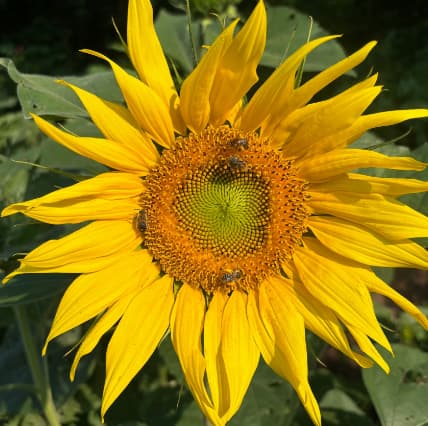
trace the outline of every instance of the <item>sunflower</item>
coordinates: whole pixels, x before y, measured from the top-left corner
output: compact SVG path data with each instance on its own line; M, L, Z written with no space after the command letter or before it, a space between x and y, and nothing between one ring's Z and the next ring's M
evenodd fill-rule
M293 386L314 424L320 425L320 411L308 381L306 328L365 368L375 363L388 372L388 366L373 343L392 349L377 320L370 293L378 293L391 299L428 330L428 320L418 309L374 274L371 266L428 268L428 252L410 239L428 236L428 218L396 200L403 194L427 191L428 183L414 179L380 178L357 173L355 169L376 167L399 170L423 170L427 165L410 157L391 157L374 151L353 148L351 144L369 129L427 116L428 110L418 109L362 114L381 91L374 74L328 100L310 102L316 93L364 60L376 43L372 42L299 86L295 84L300 64L311 51L335 37L324 37L306 43L284 61L245 104L244 97L257 80L256 69L266 44L266 15L262 0L238 32L236 20L222 31L177 91L153 25L153 13L149 0L129 0L127 40L129 55L139 77L134 77L100 52L84 51L109 62L127 105L112 103L66 82L60 82L74 91L105 138L82 137L66 132L38 116L32 116L40 131L71 150L106 165L112 170L32 200L13 204L3 210L3 216L19 213L49 224L89 223L61 239L47 241L26 255L18 268L4 280L23 273L79 273L61 300L43 351L51 340L96 316L96 321L83 338L70 371L72 380L81 357L91 352L105 333L115 326L106 353L106 376L101 409L102 416L139 371L165 336L170 335L188 385L203 414L215 425L225 425L239 408L261 356L270 367Z

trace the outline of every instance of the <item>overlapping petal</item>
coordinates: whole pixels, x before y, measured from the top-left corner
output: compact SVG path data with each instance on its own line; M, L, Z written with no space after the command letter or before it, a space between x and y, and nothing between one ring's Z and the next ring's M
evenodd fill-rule
M339 149L313 157L297 163L301 175L310 182L321 182L354 170L360 168L382 168L400 170L415 170L420 171L426 169L426 164L410 157L392 157L371 150L351 149Z
M378 113L363 115L356 119L354 123L349 127L339 132L314 141L310 145L311 156L315 156L319 154L325 153L335 149L346 147L354 142L368 130L376 128L400 123L412 119L428 117L428 109L413 109L409 110L404 110L386 111Z
M252 333L247 319L246 308L246 304L247 296L236 290L229 298L224 309L221 324L221 339L218 356L218 367L220 369L222 387L221 388L219 402L219 413L225 423L229 421L239 408L241 404L258 364L260 352L253 339Z
M221 33L210 47L194 70L184 81L181 87L180 95L181 103L180 105L181 113L187 127L192 131L197 133L204 129L209 122L210 118L211 110L210 98L217 68L219 67L224 53L232 42L233 34L237 21L234 21Z
M378 194L362 194L347 192L317 193L309 190L311 198L308 202L308 206L317 214L329 214L340 218L345 219L373 230L379 234L391 240L405 240L409 238L414 238L425 237L428 233L428 217L412 209L406 205L392 198Z
M373 101L381 91L381 86L374 86L377 76L374 75L334 97L327 100L311 104L296 110L288 115L276 126L272 144L281 148L286 152L288 157L299 157L312 156L311 145L328 136L335 134L348 127L362 114ZM334 121L331 117L335 117Z
M370 367L372 362L360 354L353 351L342 327L336 315L326 306L320 301L312 296L295 275L292 280L278 277L271 279L275 286L279 287L288 300L293 304L304 319L306 327L326 342L339 350L363 367Z
M54 272L71 273L89 273L99 271L113 263L124 254L133 252L142 243L142 237L135 229L132 223L125 221L99 221L93 222L66 236L57 240L50 240L40 245L20 260L21 266L5 278L4 283L17 274L30 273L50 273Z
M265 281L257 291L249 293L247 306L248 320L256 343L266 363L278 374L287 380L294 388L315 425L321 425L320 410L308 382L308 372L304 322L303 318L280 287L269 281Z
M276 123L284 118L290 110L286 107L294 89L295 73L303 60L312 50L324 43L337 37L338 36L328 36L311 41L300 48L288 58L281 66L277 68L252 97L245 109L243 113L240 125L243 130L250 131L262 127L262 133L266 126L265 122L268 120L272 123Z
M61 81L61 84L71 88L79 98L91 117L94 123L107 139L119 142L124 146L149 169L155 166L159 160L159 155L154 145L148 136L143 133L139 128L133 117L127 109L121 105L106 101L93 94L67 82Z
M402 267L428 269L428 252L421 246L414 242L409 240L397 241L391 242L374 232L348 221L334 217L312 216L309 220L309 227L321 243L325 246L339 254L348 258L367 265L383 267Z
M389 350L390 345L378 323L370 296L364 282L360 277L360 273L365 268L357 263L338 255L324 247L313 238L305 238L303 247L296 249L294 255L294 263L301 281L311 295L331 308L346 326L353 326Z
M178 292L170 320L171 337L175 351L178 357L189 388L201 410L214 426L220 426L224 425L207 391L204 381L206 363L202 353L201 338L204 324L205 310L205 300L201 291L190 286L184 283Z
M168 148L174 145L174 129L168 106L163 101L156 92L145 83L129 74L113 61L100 53L86 49L85 48L82 52L96 56L108 62L112 69L116 79L130 111L140 127L158 143L163 146Z
M99 314L108 308L122 296L137 287L143 288L146 284L152 282L159 274L160 270L158 266L152 263L152 256L145 250L139 250L132 253L127 253L118 258L114 263L96 272L80 275L67 289L62 298L57 310L51 329L42 352L45 353L48 343L56 337L80 325Z
M173 278L166 275L148 285L142 287L139 292L129 304L116 328L107 348L106 361L106 375L101 410L101 414L103 418L107 410L151 356L166 332L168 327L170 314L174 303L173 288Z
M361 194L368 193L375 193L395 197L407 194L423 192L428 191L428 182L416 179L404 178L385 178L354 173L347 173L327 182L315 183L311 183L311 190L314 192L341 192L339 191L359 193Z
M93 178L82 181L68 187L57 190L46 195L35 199L10 205L3 210L1 215L6 216L17 213L21 213L43 222L54 224L79 223L90 220L120 220L124 221L131 220L139 209L139 199L145 188L142 180L133 174L113 172L101 174Z
M164 54L154 27L153 14L153 9L149 0L130 0L128 8L128 16L127 37L128 49L131 60L142 81L155 91L164 102L169 109L175 130L180 133L184 133L185 128L179 110L179 99Z
M79 346L70 369L70 380L73 381L76 373L77 368L81 358L91 352L95 348L102 336L110 330L119 320L125 311L129 304L140 290L137 288L120 297L117 301L115 301L87 332Z
M244 96L247 92L258 80L256 69L264 50L266 39L266 13L263 1L259 1L251 15L242 28L224 52L224 54L218 64L210 95L209 103L211 108L210 115L210 124L215 125L219 125L223 124L229 113L233 108Z
M80 137L61 130L42 118L35 115L31 115L35 122L42 132L52 139L74 152L86 157L90 158L111 168L125 172L133 173L141 176L147 174L148 169L145 161L139 161L130 150L118 142L106 139L91 137Z

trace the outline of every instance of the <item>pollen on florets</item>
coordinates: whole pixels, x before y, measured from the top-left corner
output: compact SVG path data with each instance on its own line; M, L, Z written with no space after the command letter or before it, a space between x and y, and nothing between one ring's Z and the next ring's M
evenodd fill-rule
M226 126L209 128L199 134L177 139L174 148L163 152L159 165L151 171L146 180L147 189L142 197L138 223L144 227L144 243L165 272L178 280L211 293L218 290L228 292L236 289L244 291L257 286L268 276L279 272L281 263L291 258L295 246L300 243L302 235L306 228L307 216L305 184L298 176L292 161L285 158L255 133L244 133Z

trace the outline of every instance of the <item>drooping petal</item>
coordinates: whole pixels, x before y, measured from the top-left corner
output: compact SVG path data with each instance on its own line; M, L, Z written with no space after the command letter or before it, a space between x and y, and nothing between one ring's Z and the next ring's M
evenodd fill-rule
M270 122L277 122L282 119L288 111L286 107L294 88L295 73L303 60L312 50L324 43L337 37L338 36L328 36L311 41L300 48L288 58L281 66L277 68L252 97L245 109L242 116L241 127L244 131L250 131L259 128L265 120L269 119Z
M71 273L89 273L98 271L115 262L123 253L132 252L142 243L142 237L135 229L132 223L125 221L116 221L101 221L93 222L62 238L55 240L50 240L40 245L20 260L21 264L19 268L4 278L3 282L6 282L16 275L26 273L50 273L54 272Z
M196 133L204 129L209 122L211 112L210 99L212 89L214 82L216 71L221 63L222 57L226 49L230 46L237 21L234 21L220 34L202 58L197 66L185 80L182 85L180 93L181 104L180 104L182 116L187 127Z
M312 420L316 425L321 426L320 410L308 382L307 352L306 350L305 331L303 318L283 292L269 281L265 281L259 288L259 290L250 292L248 296L247 312L251 330L257 345L266 363L279 375L286 379L294 388Z
M219 356L219 361L222 365L222 369L224 373L222 393L220 391L220 415L225 422L229 421L239 408L241 404L258 364L260 352L257 347L253 339L252 333L248 323L246 311L246 301L247 297L239 291L235 291L229 298L224 309L221 327L221 340Z
M211 107L210 119L210 123L214 125L222 125L227 117L229 112L258 80L256 70L264 49L266 41L266 13L263 1L259 1L248 20L230 44L220 61L217 68L212 88L209 102Z
M405 240L409 238L413 238L424 237L428 235L428 217L427 217L394 199L377 194L357 194L349 192L325 193L317 193L309 191L311 197L307 204L311 208L318 214L330 214L338 217L372 229L388 239L395 240Z
M100 58L108 62L112 68L113 72L130 111L135 119L144 131L145 131L157 142L164 147L169 148L174 145L174 129L168 106L163 101L156 92L143 82L129 74L113 61L100 53L90 50L85 49L81 51Z
M184 125L178 110L179 99L168 66L167 62L154 27L153 12L150 0L130 0L128 7L127 41L130 58L142 81L155 91L164 102L169 109L170 113L175 129L180 133L184 132Z
M428 253L423 247L412 241L408 240L391 242L382 237L382 236L362 227L345 220L333 217L313 216L308 219L308 225L320 242L331 250L341 255L367 265L383 267L404 267L428 269Z
M220 419L216 410L208 394L204 384L205 366L205 360L202 353L201 342L201 337L203 328L205 312L205 300L202 292L184 283L178 292L171 316L171 336L172 342L178 357L187 383L195 400L206 417L216 426L220 426L225 424Z
M288 300L293 304L304 319L306 327L326 342L339 350L352 359L362 367L370 367L373 363L365 357L353 351L345 334L342 327L334 313L320 301L313 297L306 289L302 283L294 278L290 280L280 277L271 278L272 283L280 289Z
M91 352L95 348L102 336L114 326L119 320L127 308L129 304L136 296L139 290L134 290L125 295L122 295L117 301L113 303L88 331L80 344L73 361L70 371L70 380L74 381L76 371L81 358Z
M54 224L77 223L92 220L131 220L140 208L138 201L145 188L142 180L133 174L113 172L101 174L93 178L79 182L71 186L54 191L44 196L31 200L10 205L3 210L1 215L6 216L17 213L21 213L43 222Z
M58 308L50 331L43 349L45 354L48 343L58 336L80 325L99 314L109 307L124 294L138 286L142 287L151 282L158 276L160 271L158 266L152 262L152 256L145 250L139 250L120 257L111 265L97 272L80 275L67 289L62 298Z
M362 332L356 325L347 324L347 329L351 334L362 351L368 355L374 361L388 374L390 370L389 366L380 354L376 348L364 332ZM391 354L393 349L390 349Z
M106 101L91 93L61 80L60 83L70 88L74 91L81 101L94 123L107 139L119 142L128 149L133 152L134 156L143 164L145 164L148 170L155 166L159 160L159 155L154 145L148 136L138 129L134 119L127 109L118 104Z
M304 238L304 246L296 248L293 258L300 279L310 294L322 302L335 312L338 317L346 324L357 328L387 349L391 350L390 345L379 325L368 290L361 276L361 272L365 268L357 263L340 256L324 247L313 238Z
M142 176L147 175L148 169L145 163L136 158L132 151L118 142L101 138L89 137L79 137L63 131L51 124L47 121L35 115L31 115L39 129L49 137L72 151L96 161L114 169L125 172L132 173Z
M393 197L409 194L428 191L428 182L420 180L407 178L386 178L371 176L355 173L348 173L326 182L311 184L311 190L315 192L336 192L341 191L359 193L376 193Z
M309 181L314 182L321 182L335 177L358 168L370 168L372 167L398 170L416 170L420 171L426 169L426 164L410 157L392 157L371 150L349 149L338 149L296 163L302 176Z
M227 384L224 384L224 370L222 365L219 361L218 355L221 339L221 327L224 307L228 299L226 295L221 292L216 292L213 296L205 316L203 341L204 345L204 355L206 362L206 374L212 400L215 407L219 407L220 395L227 393Z
M369 290L369 291L380 294L392 300L396 304L404 311L415 318L427 331L428 329L428 318L416 306L407 299L401 295L391 287L385 283L371 271L367 270L364 275L365 282Z
M165 276L142 288L126 309L108 345L106 356L106 377L102 401L101 414L103 418L107 410L147 361L159 344L168 327L170 316L174 301L173 288L173 278L166 274Z

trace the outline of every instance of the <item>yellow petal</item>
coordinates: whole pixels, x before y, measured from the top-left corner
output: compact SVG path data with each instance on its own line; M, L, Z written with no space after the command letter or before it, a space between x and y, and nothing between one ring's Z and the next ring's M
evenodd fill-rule
M258 79L256 71L259 61L263 53L266 41L266 13L263 1L259 1L256 7L243 27L239 32L225 52L218 66L212 88L210 99L211 110L210 119L210 123L214 125L220 125L224 123L228 114L253 85L257 82Z
M222 364L218 362L218 354L221 338L221 324L223 316L223 310L228 299L227 296L220 292L216 292L213 296L205 316L204 328L204 336L203 340L204 344L204 354L206 362L206 373L210 391L211 397L214 407L219 407L220 396L220 392L223 392L224 370Z
M362 367L370 367L373 363L366 358L352 350L343 329L336 316L330 309L315 298L309 293L300 281L293 279L293 281L283 278L279 278L271 279L276 287L280 288L286 298L293 304L304 319L306 327L330 345L336 348L352 359Z
M286 379L294 388L312 420L317 425L321 425L321 421L319 408L308 382L307 352L306 350L305 331L303 318L279 287L275 286L274 282L266 281L259 287L258 292L253 291L249 293L247 309L249 323L256 343L266 363L279 375Z
M295 90L290 101L293 105L292 109L301 107L307 103L315 94L335 80L364 61L377 42L373 41L368 43L362 48L357 51L353 54L347 57L319 73Z
M378 323L370 296L361 274L364 268L357 263L337 255L324 247L313 238L304 238L304 246L296 249L293 258L298 273L302 282L310 294L334 311L341 320L348 325L354 326L386 348L390 350L390 345Z
M355 121L367 108L381 91L381 86L372 87L376 81L376 75L375 75L328 100L310 104L293 112L278 124L272 137L273 145L281 147L285 155L290 157L313 157L311 146L329 135L336 134L342 130L352 125Z
M284 118L285 115L290 112L288 105L291 95L294 89L295 74L299 66L305 57L313 50L320 45L338 36L328 36L311 41L300 48L287 59L282 65L275 70L272 74L256 92L244 110L242 118L241 127L244 131L250 131L259 128L266 119L272 123L276 123Z
M377 194L357 194L345 192L329 193L317 193L310 191L311 198L308 201L308 206L313 209L315 213L329 214L348 220L362 226L372 229L388 239L395 240L404 240L411 238L426 237L428 234L428 217L427 217L394 199Z
M125 311L129 304L135 297L139 290L134 290L127 294L122 296L111 306L107 310L88 331L85 335L74 358L70 371L70 380L74 381L76 371L81 358L91 352L98 343L102 336L114 326L119 320Z
M128 7L127 41L130 58L142 81L155 91L169 109L175 129L181 134L185 131L184 125L178 110L179 99L161 46L155 30L153 18L153 9L149 0L130 0Z
M215 77L217 70L220 65L224 52L232 42L233 32L238 21L235 21L225 29L217 38L202 58L197 66L185 80L182 85L180 94L181 104L181 113L185 123L189 129L196 133L202 131L209 122L211 113L210 98Z
M67 289L62 298L58 308L50 331L43 350L45 354L48 343L58 336L80 325L99 314L109 307L125 293L138 286L143 286L152 281L159 275L159 267L152 263L152 256L145 250L140 250L120 257L111 265L97 272L80 275Z
M346 325L349 331L362 351L368 355L374 361L387 373L389 373L390 369L388 365L370 340L359 328L352 325ZM390 350L391 354L392 352L391 348Z
M223 379L223 387L220 391L220 415L225 422L229 421L239 408L241 404L258 364L260 352L255 344L248 322L246 312L246 301L247 297L241 292L235 291L229 298L224 309L221 327L221 341L219 357L225 377Z
M351 149L338 149L296 163L302 176L309 181L316 182L324 181L335 177L347 172L360 168L382 168L398 170L416 170L420 171L425 169L426 164L409 157L392 157L371 150Z
M371 271L366 271L366 273L364 276L368 289L372 292L380 294L392 300L396 304L403 310L413 317L428 331L428 320L426 316L413 304L408 300L392 288L385 283L379 278Z
M186 381L193 396L198 405L206 417L216 426L225 425L220 419L207 392L204 382L205 370L205 360L202 353L201 342L201 337L203 328L205 312L205 300L202 292L184 283L178 292L171 316L171 334L172 342L180 362Z
M428 109L413 109L411 110L402 110L388 111L360 116L351 126L335 135L328 136L320 140L314 141L315 143L311 145L311 155L315 156L322 153L345 147L355 141L368 130L379 127L387 126L399 123L411 119L428 117Z
M133 152L134 156L149 170L157 164L159 160L159 155L154 145L148 137L148 136L139 130L132 116L127 109L118 104L106 101L93 94L61 80L60 83L72 89L79 98L91 117L93 122L97 126L107 139L119 142L128 149Z
M173 278L166 274L165 276L142 288L126 309L108 345L106 356L106 377L102 399L101 414L103 418L108 409L151 356L167 330L172 307L174 302L173 287Z
M21 213L38 220L53 224L76 223L92 220L131 220L139 209L139 198L144 190L143 181L135 175L125 173L114 172L101 174L93 178L82 181L68 187L57 190L46 195L35 199L10 205L3 210L1 215L6 216L17 213Z
M75 136L61 130L40 117L32 114L31 115L39 129L49 137L69 149L81 155L92 159L109 167L125 172L133 173L141 176L147 175L148 171L147 167L144 162L139 161L129 149L118 142L100 138Z
M113 61L100 53L90 50L85 49L81 51L100 58L108 62L112 68L113 72L130 111L135 119L144 131L145 131L157 142L161 145L168 148L174 144L174 130L168 106L163 101L156 92L143 82L132 76L125 71Z
M50 273L54 272L71 273L88 273L98 271L115 262L122 253L132 252L142 243L141 235L134 228L132 223L123 221L100 221L91 223L68 235L57 240L50 240L40 245L20 260L21 264L19 268L4 278L3 282L7 281L17 274L30 273Z
M416 179L402 178L384 178L354 173L349 173L344 175L339 176L333 180L325 182L311 184L311 190L315 192L334 192L341 191L357 193L376 193L395 197L407 194L414 193L424 192L428 191L428 182Z
M367 265L383 267L403 267L428 269L428 253L424 248L410 240L398 241L392 243L381 236L351 222L333 217L311 216L308 222L309 227L320 242L331 250L341 255Z

